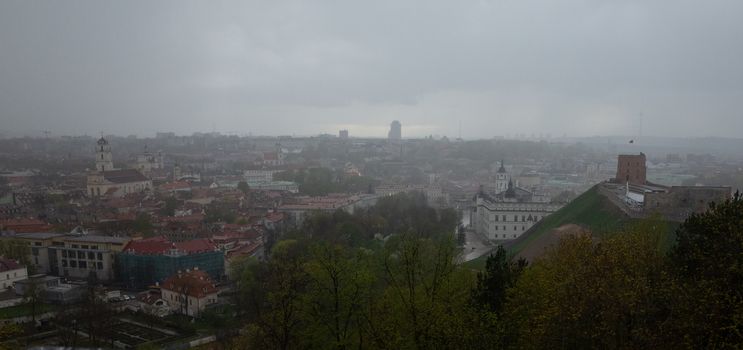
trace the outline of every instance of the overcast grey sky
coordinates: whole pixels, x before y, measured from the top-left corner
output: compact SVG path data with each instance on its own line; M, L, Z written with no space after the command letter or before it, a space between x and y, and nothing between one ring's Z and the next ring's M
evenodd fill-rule
M582 136L615 134L636 135L642 126L643 134L666 136L740 136L743 121L743 1L638 0L384 1L48 1L0 0L0 134L38 132L47 129L56 134L106 133L152 135L157 131L173 131L180 134L213 130L237 134L306 135L348 129L352 136L385 136L390 120L401 120L404 136L443 135L456 136L460 121L463 137L472 138L519 133Z

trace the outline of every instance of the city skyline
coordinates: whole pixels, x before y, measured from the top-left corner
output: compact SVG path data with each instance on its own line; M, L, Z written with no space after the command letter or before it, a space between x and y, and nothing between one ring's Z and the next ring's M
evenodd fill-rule
M352 135L385 137L384 125L395 119L404 121L408 138L434 134L456 136L475 138L524 133L585 136L619 134L673 136L737 136L743 127L743 72L736 65L743 60L743 50L738 43L743 27L736 14L743 12L743 3L715 0L701 7L690 1L622 2L569 0L560 2L455 4L444 2L427 2L425 7L395 2L356 4L281 2L262 5L238 2L215 6L194 2L103 3L88 1L70 3L48 2L3 2L0 6L0 116L3 134L50 130L58 134L96 134L100 131L144 135L167 129L182 134L212 130L272 135L333 133L346 128Z

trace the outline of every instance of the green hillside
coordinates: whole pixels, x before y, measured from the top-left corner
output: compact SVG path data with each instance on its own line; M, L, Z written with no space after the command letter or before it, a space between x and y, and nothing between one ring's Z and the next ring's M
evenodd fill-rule
M576 224L588 229L596 236L600 236L606 233L616 231L633 220L627 216L604 196L598 193L596 185L556 212L548 216L543 220L538 223L519 239L515 240L509 247L509 251L513 254L517 254L525 247L544 234L556 228L566 224Z
M519 238L503 246L513 255L520 253L523 249L539 239L543 235L563 225L570 224L576 224L589 230L596 236L601 236L608 233L614 232L637 219L631 219L605 197L598 193L598 189L594 186L556 212L548 216L533 227ZM474 269L483 269L487 255L479 258L464 264ZM672 224L670 228L674 230L677 225Z

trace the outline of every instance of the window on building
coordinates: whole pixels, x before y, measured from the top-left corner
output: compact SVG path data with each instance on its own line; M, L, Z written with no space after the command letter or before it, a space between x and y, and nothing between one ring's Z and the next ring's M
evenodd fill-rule
M101 262L97 262L97 267L100 271L101 270L103 269L103 263Z
M80 262L78 264L79 268L83 269L87 269L87 262L85 261L78 261Z
M67 260L62 259L64 260L62 260L62 265L63 267L67 267L68 265L68 264Z
M90 260L94 260L95 258L95 253L93 252L88 252L87 255L88 255L88 259Z
M37 256L39 255L39 251L38 248L32 248L32 255Z
M81 249L89 249L89 246L87 245L81 245Z
M78 259L85 259L85 252L81 251L78 251L77 254Z
M507 221L506 215L502 215L502 221L505 221L503 222Z
M517 230L517 226L514 226L513 230L514 229L515 232Z
M72 244L72 246L71 247L75 249L76 249L80 247L76 244Z
M95 250L99 249L98 248L98 246L97 245L94 245L90 246L90 249Z
M99 260L103 260L103 258L102 253L98 252L100 253L97 253L97 259Z
M525 215L522 215L521 217L521 221L524 222L526 221L526 219Z
M67 257L67 252L66 250L62 250L61 253L62 257L65 258Z
M70 267L77 268L77 261L75 260L70 260Z

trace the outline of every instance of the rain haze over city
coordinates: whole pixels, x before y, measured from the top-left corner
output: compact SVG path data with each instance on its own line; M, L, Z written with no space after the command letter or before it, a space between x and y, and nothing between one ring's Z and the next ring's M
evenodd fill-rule
M743 68L743 2L670 0L398 1L5 1L0 4L0 349L211 349L690 349L743 347L743 195Z

